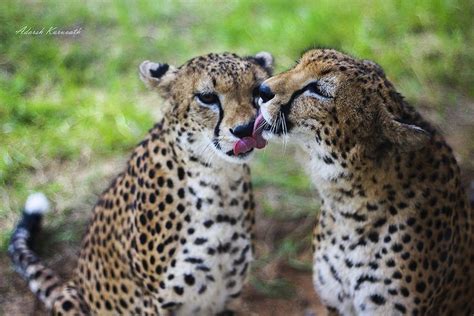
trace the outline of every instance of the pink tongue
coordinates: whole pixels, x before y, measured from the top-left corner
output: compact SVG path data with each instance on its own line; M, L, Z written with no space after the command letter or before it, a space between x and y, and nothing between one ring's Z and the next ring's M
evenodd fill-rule
M265 147L267 143L268 142L264 139L262 135L263 131L264 119L261 113L257 116L257 117L254 124L254 128L252 137L255 139L256 143L256 148L261 149Z
M238 155L249 151L254 148L262 149L266 146L267 142L262 136L264 120L263 115L259 114L255 121L253 129L252 137L245 137L236 142L233 149L234 155Z
M234 155L239 155L237 154L245 153L256 147L256 142L254 138L250 137L244 137L235 143L233 151L234 153Z

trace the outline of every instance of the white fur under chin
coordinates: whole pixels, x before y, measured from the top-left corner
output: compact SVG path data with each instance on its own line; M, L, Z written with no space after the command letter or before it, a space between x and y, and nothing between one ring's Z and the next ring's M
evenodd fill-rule
M43 214L47 212L49 208L49 203L47 198L46 197L43 193L38 192L29 195L26 201L24 209L25 209L25 213L30 214Z

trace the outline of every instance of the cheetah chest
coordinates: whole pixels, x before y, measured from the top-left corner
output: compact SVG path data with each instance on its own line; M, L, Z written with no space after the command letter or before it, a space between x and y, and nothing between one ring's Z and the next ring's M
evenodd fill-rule
M191 193L187 201L191 219L183 225L182 234L187 241L179 247L175 256L176 265L169 267L164 277L166 290L162 306L174 305L178 314L182 315L197 314L213 314L223 310L228 300L239 295L252 258L251 247L251 234L248 223L248 211L249 195L239 190L223 190L228 184L219 185L215 184L202 185L207 181L199 180L187 182ZM247 208L242 207L247 201Z

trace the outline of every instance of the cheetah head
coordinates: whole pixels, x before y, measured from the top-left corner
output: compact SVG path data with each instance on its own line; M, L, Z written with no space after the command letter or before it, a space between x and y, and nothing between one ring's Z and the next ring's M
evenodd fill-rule
M261 114L257 119L257 131L267 139L275 135L291 134L291 139L303 144L318 159L327 164L333 164L335 160L343 161L349 157L374 156L381 150L396 147L405 150L419 149L428 138L427 133L410 118L405 116L403 99L388 80L380 66L370 61L356 59L334 50L324 49L307 51L292 69L267 79L259 88L259 102ZM344 165L350 164L347 160Z
M242 57L230 53L210 54L194 58L177 68L167 64L144 61L139 68L140 76L147 86L158 92L171 105L165 110L167 117L173 117L181 129L181 133L187 135L187 143L205 155L215 154L224 160L241 163L248 161L254 148L264 147L265 141L262 137L254 138L252 134L257 111L258 86L271 75L273 64L273 58L269 53L261 52L254 56Z

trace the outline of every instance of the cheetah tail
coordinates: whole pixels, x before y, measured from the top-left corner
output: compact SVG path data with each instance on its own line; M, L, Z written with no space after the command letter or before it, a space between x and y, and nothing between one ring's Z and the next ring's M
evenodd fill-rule
M56 273L44 265L30 247L32 243L37 237L43 215L47 212L49 204L47 199L43 193L34 193L27 198L21 220L17 225L10 240L8 251L16 271L26 280L31 291L50 309L54 300L58 295L60 288L60 280Z

